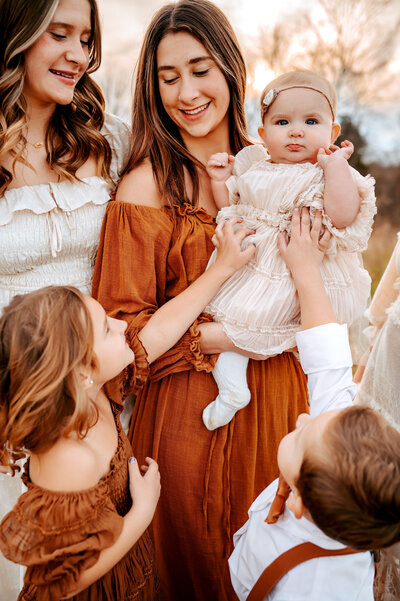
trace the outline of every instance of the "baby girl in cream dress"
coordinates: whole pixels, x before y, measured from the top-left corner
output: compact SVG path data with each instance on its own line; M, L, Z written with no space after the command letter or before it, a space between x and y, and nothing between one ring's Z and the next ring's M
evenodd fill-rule
M336 90L325 78L308 71L293 71L278 77L264 89L261 105L262 126L259 132L265 144L245 147L234 158L224 153L213 155L208 162L207 170L210 177L215 201L219 209L217 223L231 217L242 217L244 226L255 230L255 234L248 237L248 243L256 244L256 253L253 259L226 282L206 309L238 349L267 357L295 348L295 334L300 328L300 310L296 290L290 273L279 253L278 242L279 231L289 235L293 208L308 207L312 218L316 210L322 210L324 226L333 234L321 268L324 283L338 322L351 324L364 313L370 293L370 276L363 267L359 253L367 247L375 212L374 179L369 176L363 177L347 164L354 146L346 140L339 148L333 144L340 132L340 126L335 122L337 102ZM229 422L237 410L247 405L250 399L246 378L248 358L238 353L225 352L220 355L213 372L219 391L216 400L204 409L203 420L208 429L212 430Z

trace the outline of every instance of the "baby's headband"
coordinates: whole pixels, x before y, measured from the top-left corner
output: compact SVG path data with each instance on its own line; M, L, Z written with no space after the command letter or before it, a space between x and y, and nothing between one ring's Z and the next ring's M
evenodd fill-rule
M275 100L280 92L285 91L291 89L295 89L299 88L304 89L309 89L317 92L321 94L327 101L332 115L333 121L335 121L335 115L331 101L327 95L319 89L311 86L298 84L300 85L293 85L281 88L273 88L268 91L265 95L262 101L262 119L263 119L268 110Z

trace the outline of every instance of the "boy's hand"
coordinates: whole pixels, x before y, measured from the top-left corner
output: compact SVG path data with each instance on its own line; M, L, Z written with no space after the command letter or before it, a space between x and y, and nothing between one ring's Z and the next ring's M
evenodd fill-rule
M207 163L206 170L211 180L219 182L224 182L232 175L234 162L234 157L225 152L213 154L210 158Z
M338 158L348 160L352 155L354 151L354 145L350 141L346 140L341 143L341 147L332 144L329 148L320 148L317 155L317 160L321 168L325 169L327 165Z
M278 246L281 254L286 264L292 273L293 277L297 277L306 276L309 269L318 268L327 249L331 236L330 232L326 229L320 238L322 227L322 215L321 211L316 211L314 221L312 227L308 208L304 208L300 211L297 207L293 212L292 221L291 236L288 244L283 233L279 233L278 238Z

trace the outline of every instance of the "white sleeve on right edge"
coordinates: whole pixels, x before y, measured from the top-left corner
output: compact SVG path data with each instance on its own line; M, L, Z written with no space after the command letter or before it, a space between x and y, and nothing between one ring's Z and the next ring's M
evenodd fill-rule
M330 410L344 408L351 405L356 392L356 386L352 379L352 360L346 324L330 323L296 333L296 338L301 364L308 378L310 410L311 417Z

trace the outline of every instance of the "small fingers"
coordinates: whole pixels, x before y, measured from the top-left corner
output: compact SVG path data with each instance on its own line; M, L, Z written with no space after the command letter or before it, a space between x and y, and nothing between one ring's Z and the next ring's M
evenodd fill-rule
M332 236L331 232L327 229L325 229L325 230L319 241L319 245L320 249L324 252L328 249L329 242Z
M301 221L300 225L301 229L306 228L307 231L309 231L310 225L310 218L309 209L306 207L302 207L301 212Z
M318 243L320 238L322 227L322 211L318 210L316 210L313 223L311 228L311 232L310 235L313 242Z
M256 233L255 230L254 230L247 228L240 228L242 229L239 229L235 232L235 236L239 239L240 243L244 239L249 235L253 235Z
M281 255L284 255L288 245L285 234L283 232L279 232L277 240L278 248Z

